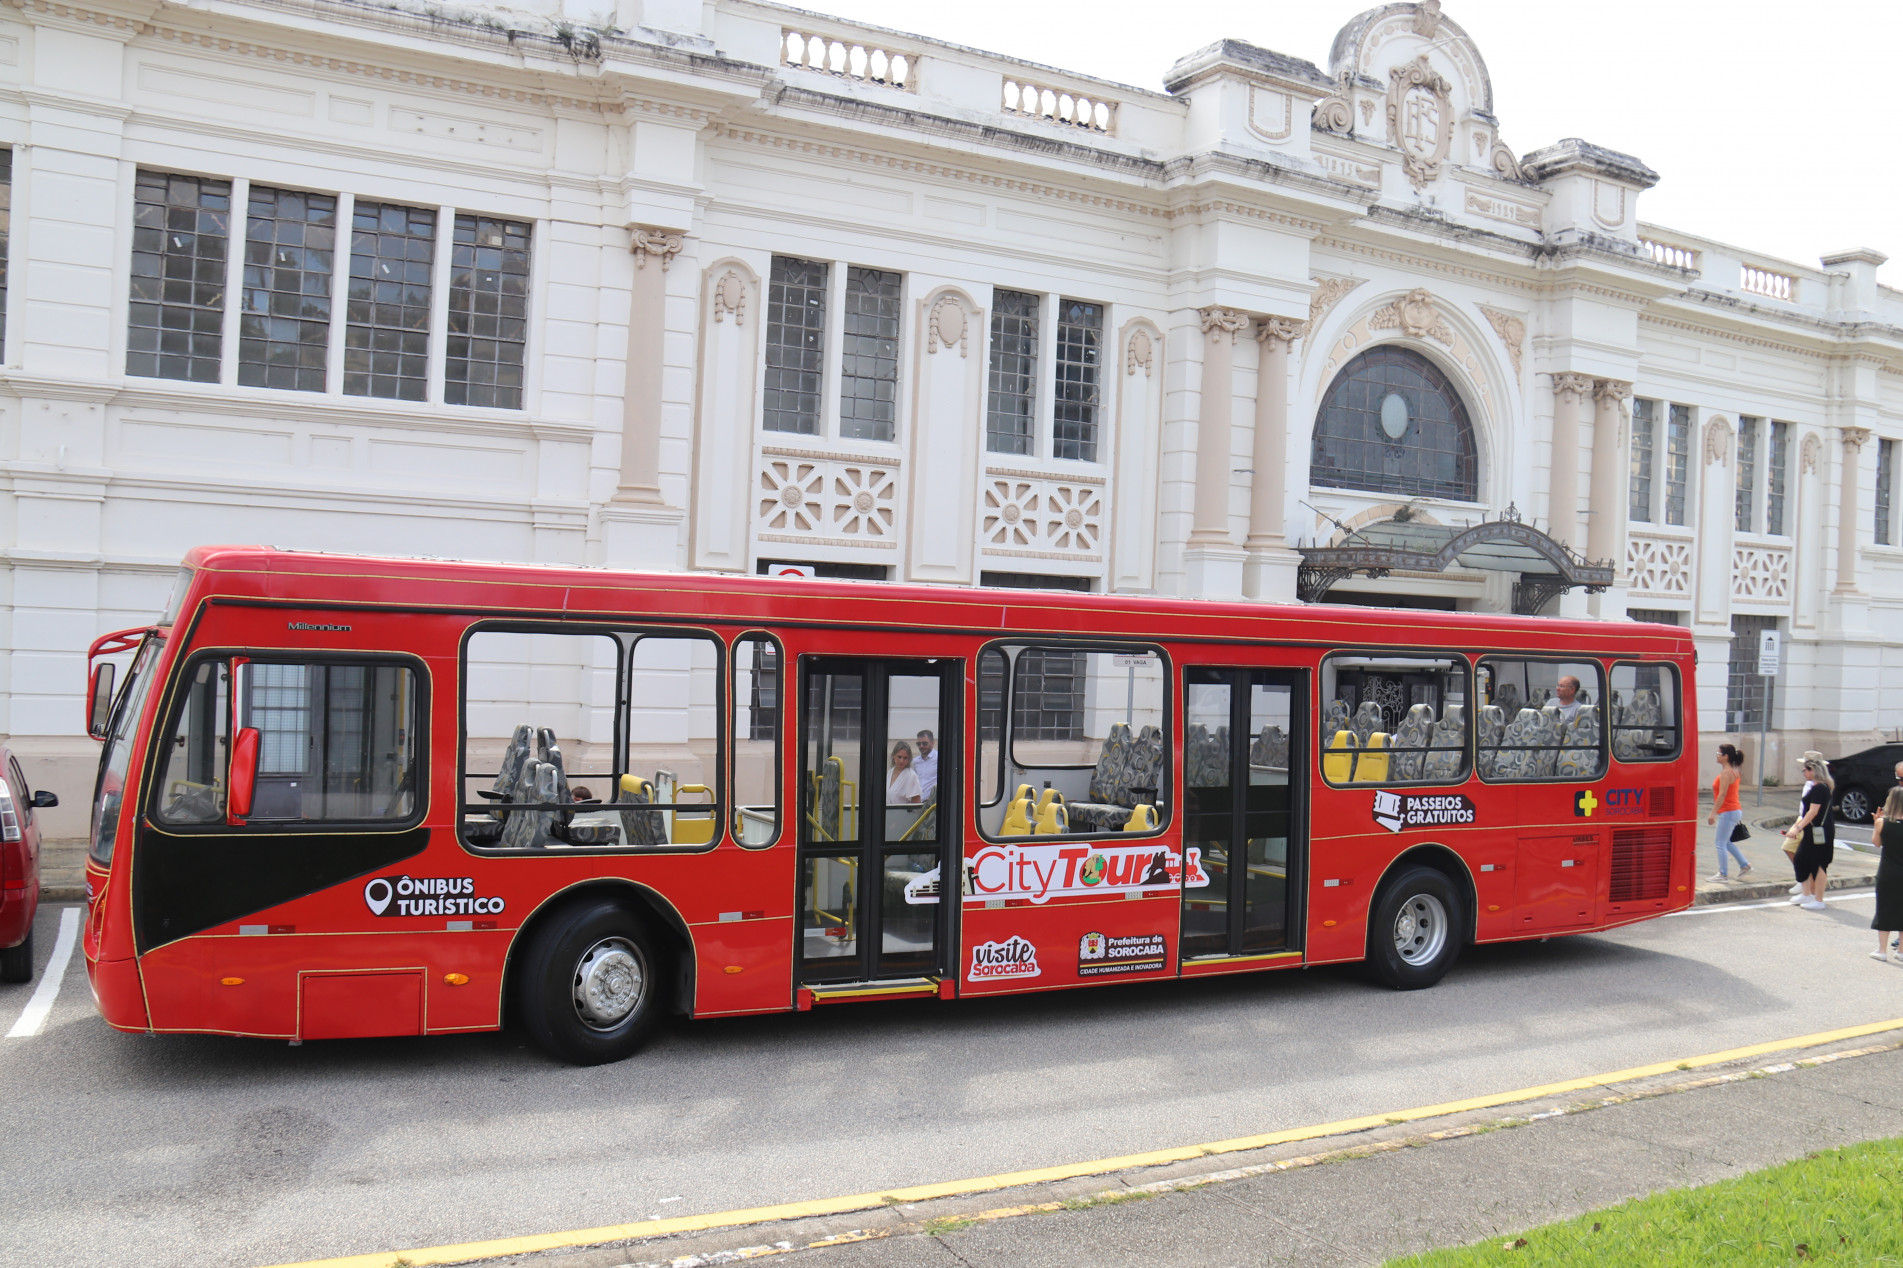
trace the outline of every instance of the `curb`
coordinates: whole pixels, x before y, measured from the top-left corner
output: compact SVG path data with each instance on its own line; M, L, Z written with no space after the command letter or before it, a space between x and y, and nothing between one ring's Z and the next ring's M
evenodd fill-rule
M82 901L86 899L85 885L54 885L42 884L40 892L41 900L49 902Z
M1789 896L1790 886L1788 882L1779 881L1733 886L1723 889L1700 890L1695 896L1693 906L1702 906L1749 902ZM1867 876L1834 878L1827 881L1826 891L1835 891L1873 888L1875 877Z

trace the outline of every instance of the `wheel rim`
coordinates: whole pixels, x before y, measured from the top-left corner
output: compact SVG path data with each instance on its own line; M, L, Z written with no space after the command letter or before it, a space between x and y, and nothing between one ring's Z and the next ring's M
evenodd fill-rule
M1447 939L1447 922L1446 909L1439 899L1429 894L1416 894L1403 901L1396 917L1393 932L1395 947L1400 958L1412 967L1429 963L1438 956Z
M578 1016L585 1025L597 1030L612 1030L635 1012L645 996L646 973L639 951L625 938L607 938L596 943L578 960L573 979L573 1001Z
M1860 789L1852 789L1845 792L1840 802L1840 812L1846 817L1853 820L1862 820L1869 810L1867 799Z

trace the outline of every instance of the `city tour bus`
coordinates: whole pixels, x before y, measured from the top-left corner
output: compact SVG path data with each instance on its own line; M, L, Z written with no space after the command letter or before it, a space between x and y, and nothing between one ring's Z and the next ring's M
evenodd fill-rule
M89 659L88 729L104 743L94 801L84 953L99 1008L115 1029L294 1040L494 1030L511 1016L560 1059L589 1064L629 1055L668 1013L718 1017L909 997L956 998L1365 961L1371 977L1399 990L1433 985L1467 945L1603 930L1688 906L1694 894L1695 755L1685 699L1694 659L1687 631L1664 626L1449 613L352 557L245 547L194 550L157 625L102 637Z

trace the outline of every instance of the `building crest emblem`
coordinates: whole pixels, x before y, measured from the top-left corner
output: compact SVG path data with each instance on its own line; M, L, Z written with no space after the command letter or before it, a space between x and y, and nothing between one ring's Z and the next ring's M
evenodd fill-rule
M1451 146L1454 124L1450 83L1433 69L1424 52L1411 63L1391 69L1386 109L1390 138L1402 152L1404 172L1417 190L1439 177Z

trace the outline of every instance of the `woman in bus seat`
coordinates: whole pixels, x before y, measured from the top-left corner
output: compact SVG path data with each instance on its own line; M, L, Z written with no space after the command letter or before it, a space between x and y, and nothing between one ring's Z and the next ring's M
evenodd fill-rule
M889 767L885 798L887 805L910 804L920 804L922 800L921 784L916 773L912 768L912 748L905 740L894 742Z
M1784 835L1799 844L1791 859L1800 891L1791 898L1792 903L1813 911L1828 910L1822 898L1828 883L1827 871L1834 857L1834 783L1821 753L1807 750L1801 758L1806 780L1800 803L1801 816Z
M1740 868L1740 880L1752 870L1750 862L1731 838L1742 819L1740 792L1740 769L1743 763L1743 752L1729 743L1720 744L1716 757L1717 775L1713 782L1713 809L1706 822L1717 825L1715 839L1718 863L1718 872L1710 880L1728 881L1728 859L1735 856Z

